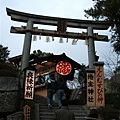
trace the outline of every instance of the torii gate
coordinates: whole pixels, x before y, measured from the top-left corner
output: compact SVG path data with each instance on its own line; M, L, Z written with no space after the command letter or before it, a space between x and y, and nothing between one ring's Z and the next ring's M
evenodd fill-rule
M98 30L107 30L109 27L111 23L103 21L94 21L86 20L72 19L56 17L45 16L32 14L17 11L7 8L6 7L7 15L10 16L11 16L11 20L17 21L19 22L23 22L27 23L27 26L19 27L11 27L11 31L9 32L14 33L25 34L24 44L23 48L22 59L22 67L21 65L22 70L27 67L29 66L29 62L30 52L31 45L32 35L41 35L45 36L47 35L57 37L70 38L81 39L83 40L88 39L88 54L89 64L89 68L94 68L93 62L94 64L95 60L95 51L94 40L101 41L108 41L108 36L103 35L99 35L95 33L93 33L93 29ZM48 25L57 26L57 30L55 31L51 30L39 29L35 27L33 27L33 24L39 24ZM76 28L80 28L87 29L87 33L80 33L70 32L66 32L67 28L67 27Z

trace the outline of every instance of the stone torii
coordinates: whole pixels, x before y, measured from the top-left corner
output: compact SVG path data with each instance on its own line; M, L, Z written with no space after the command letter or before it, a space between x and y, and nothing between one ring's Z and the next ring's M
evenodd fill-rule
M25 34L23 50L22 57L22 64L21 68L22 70L27 67L29 66L30 49L31 47L32 35L39 35L48 36L46 35L57 37L70 38L72 38L84 40L88 39L88 54L89 64L89 68L94 68L93 62L94 64L95 60L95 51L94 40L99 41L108 41L108 36L102 35L98 35L97 33L93 33L93 29L96 30L107 30L109 27L111 23L110 23L106 21L96 21L86 20L74 19L55 17L45 16L32 14L18 11L7 8L6 7L7 15L12 17L10 19L19 22L23 22L27 23L27 26L19 27L11 27L11 31L9 32L14 33ZM51 30L39 29L35 27L32 26L35 24L39 24L46 25L57 26L57 30ZM83 33L67 32L67 27L76 28L87 29L87 33Z

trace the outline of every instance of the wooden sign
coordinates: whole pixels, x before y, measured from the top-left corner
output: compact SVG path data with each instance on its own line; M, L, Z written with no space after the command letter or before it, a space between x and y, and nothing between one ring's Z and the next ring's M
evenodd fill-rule
M96 77L95 75L96 79L96 106L104 106L105 104L104 90L104 77L103 64L95 64L95 71L96 75L95 73Z
M30 106L26 105L23 107L24 119L25 120L30 120L30 110L31 110Z
M87 70L87 106L91 106L89 107L94 106L95 106L95 71L93 70L89 70L91 69Z
M26 70L26 75L25 82L25 86L24 99L33 99L34 93L34 83L35 75L35 71L31 70Z

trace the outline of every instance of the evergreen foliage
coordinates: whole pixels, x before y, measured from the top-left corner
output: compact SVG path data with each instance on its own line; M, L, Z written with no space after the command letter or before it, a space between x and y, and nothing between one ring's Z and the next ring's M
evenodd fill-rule
M87 17L87 18L91 16L94 20L102 20L100 19L111 22L111 34L112 32L111 40L110 40L113 45L114 49L115 52L120 53L120 0L93 0L94 2L94 3L93 7L89 8L88 10L84 10L86 14L85 16Z
M11 63L10 64L8 60L7 62L8 58L9 53L10 55L10 50L9 52L8 47L3 47L3 45L0 45L0 76L11 77L18 77L19 73L19 70L14 67Z
M0 61L4 61L5 62L7 60L8 56L10 53L9 54L10 50L9 52L8 47L3 47L0 43Z
M43 52L40 50L35 50L34 49L33 54L39 57L44 57L48 56L53 55L53 53L49 53Z

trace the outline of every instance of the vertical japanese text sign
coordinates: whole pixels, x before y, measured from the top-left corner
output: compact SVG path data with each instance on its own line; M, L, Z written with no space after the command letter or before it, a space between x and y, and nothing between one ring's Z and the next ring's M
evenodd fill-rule
M103 67L104 63L102 62L96 62L94 63L95 67L95 71L96 75L95 73L96 81L96 106L104 106L105 104L104 90L104 72Z
M87 75L87 106L91 106L89 107L95 106L95 70L93 69L86 69Z
M29 70L26 69L25 80L25 86L24 99L33 99L34 93L34 84L35 74L35 70L30 69L32 70L27 69Z

